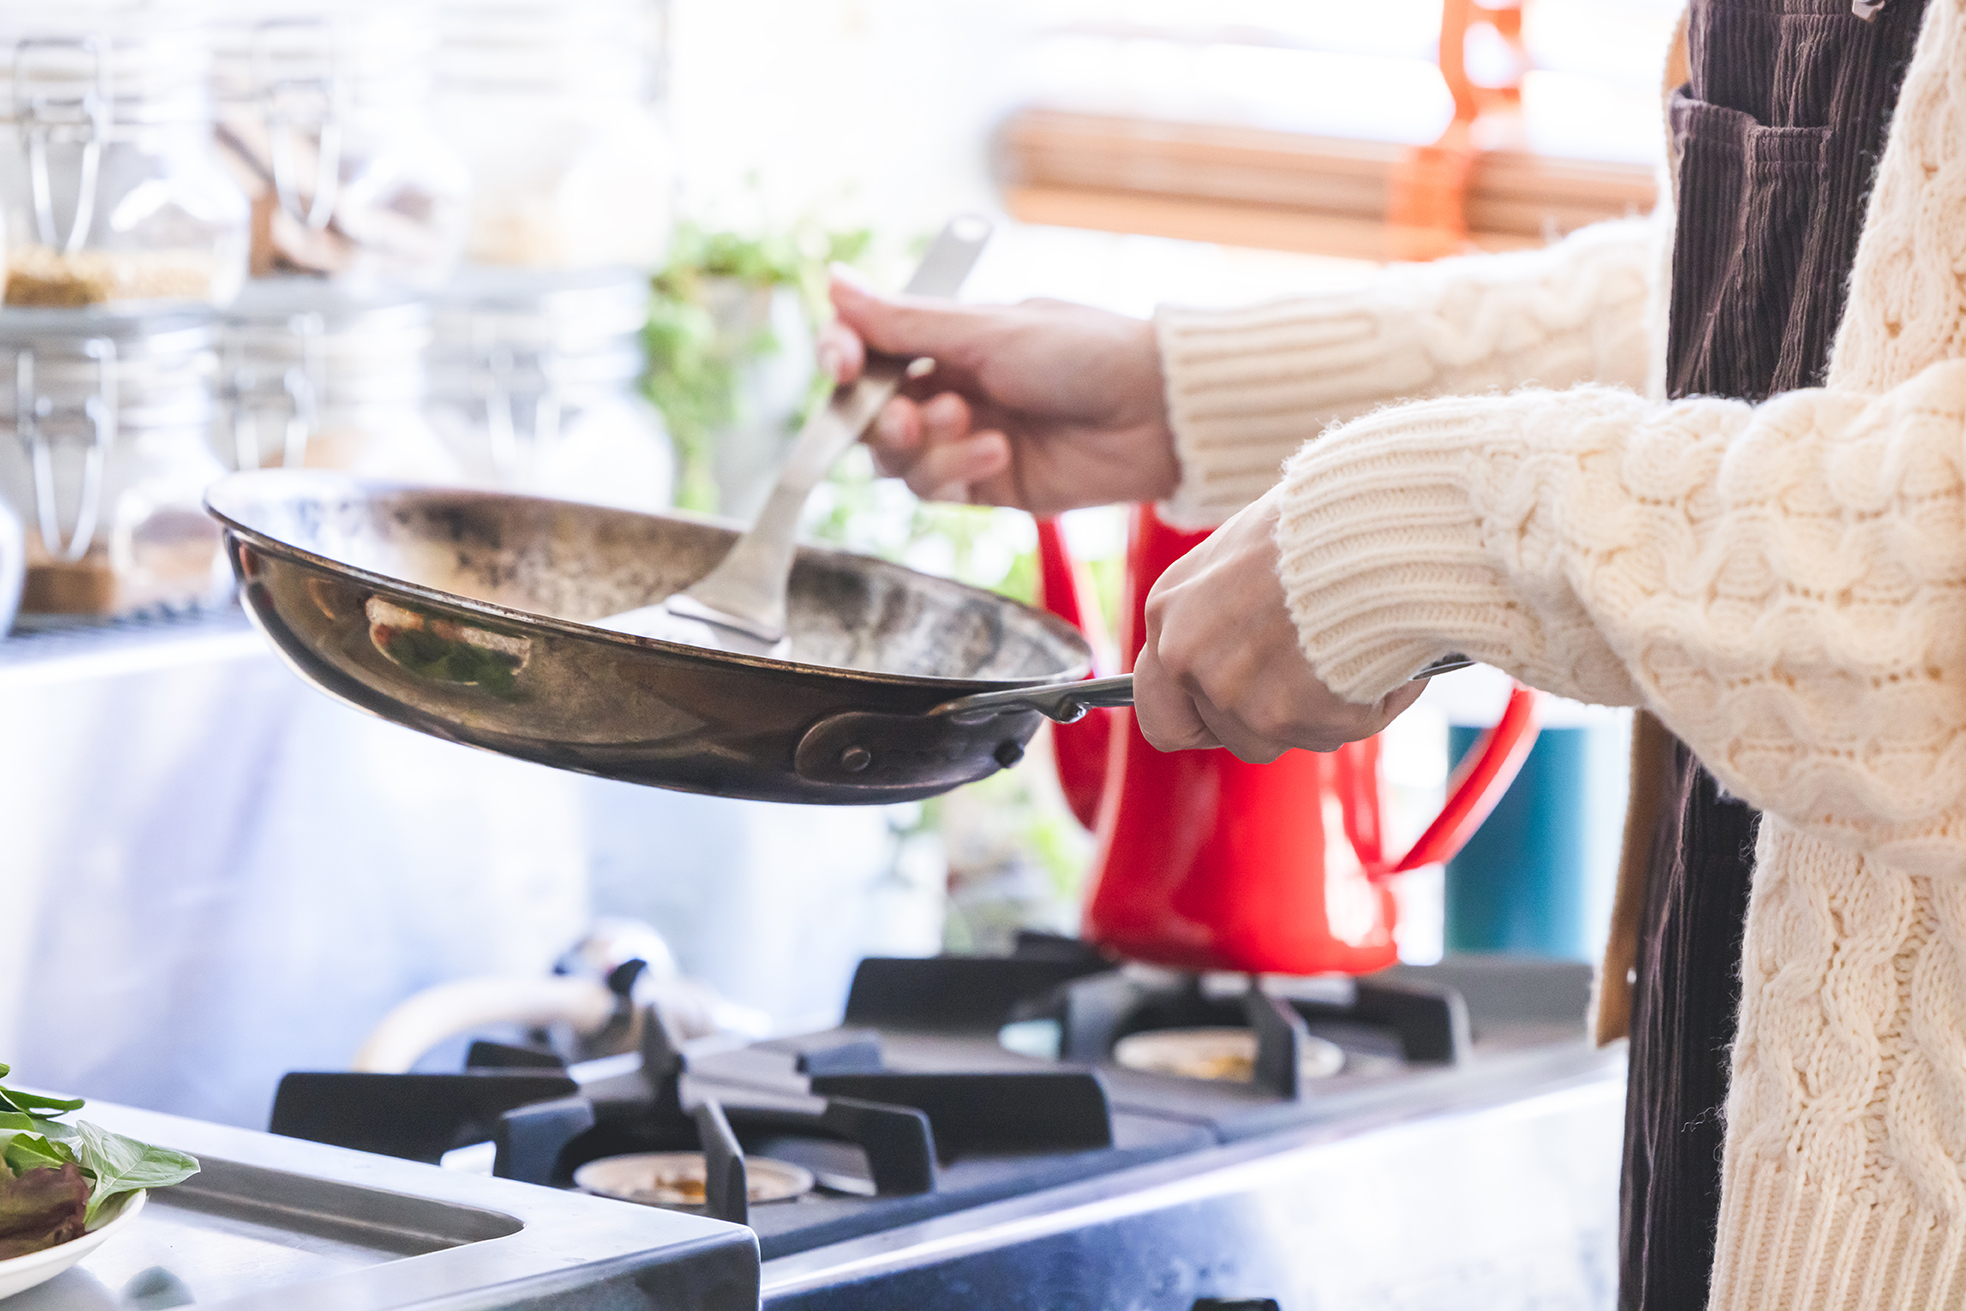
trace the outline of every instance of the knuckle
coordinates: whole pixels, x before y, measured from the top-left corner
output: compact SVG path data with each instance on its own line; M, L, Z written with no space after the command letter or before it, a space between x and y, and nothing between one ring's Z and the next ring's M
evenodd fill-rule
M1209 663L1204 657L1203 644L1188 626L1178 625L1161 627L1157 647L1158 656L1175 678L1191 691L1202 692L1208 690L1204 684L1212 684L1218 680L1207 677Z
M1246 721L1254 733L1269 741L1292 743L1319 740L1319 725L1315 717L1306 713L1307 707L1287 689L1268 686L1258 690L1251 698L1245 714Z
M932 397L922 405L922 415L925 422L943 430L957 429L967 426L968 406L960 395L949 391L942 391Z

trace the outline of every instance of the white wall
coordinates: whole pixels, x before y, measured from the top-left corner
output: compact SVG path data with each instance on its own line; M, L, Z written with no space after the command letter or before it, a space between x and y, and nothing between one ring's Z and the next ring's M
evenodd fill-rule
M22 687L0 683L0 900L7 926L0 952L0 1057L32 1084L263 1128L276 1078L288 1069L343 1068L374 1021L407 993L468 973L541 973L588 922L584 837L572 777L441 742L363 716L312 691L268 655L107 679Z
M1022 97L1034 6L1020 0L673 0L671 117L679 148L685 210L745 227L763 217L782 222L818 209L845 222L877 222L889 232L933 231L951 211L994 205L984 148L992 125Z
M543 975L600 912L649 919L672 943L683 967L794 1030L836 1021L855 962L870 952L932 952L939 941L939 871L895 867L885 810L770 806L607 783L446 743L360 714L308 688L268 654L146 674L27 687L0 686L0 1056L25 1082L250 1127L264 1127L277 1077L292 1069L344 1069L370 1028L399 1000L433 983L474 975Z

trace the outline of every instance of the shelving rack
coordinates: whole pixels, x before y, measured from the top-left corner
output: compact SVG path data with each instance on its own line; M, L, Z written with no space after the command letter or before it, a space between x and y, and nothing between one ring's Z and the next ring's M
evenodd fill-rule
M0 638L0 690L149 672L198 663L270 656L271 650L236 605L227 605L186 612L155 612L117 620L59 617L23 617L9 634Z

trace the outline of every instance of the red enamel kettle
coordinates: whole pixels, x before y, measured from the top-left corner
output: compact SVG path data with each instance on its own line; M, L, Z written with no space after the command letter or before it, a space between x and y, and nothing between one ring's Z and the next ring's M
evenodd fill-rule
M1139 734L1130 708L1091 711L1076 724L1054 726L1057 767L1067 800L1099 840L1081 931L1086 939L1133 959L1186 969L1303 974L1370 972L1395 963L1395 907L1387 880L1395 874L1447 860L1460 849L1505 792L1537 736L1535 693L1517 686L1501 718L1456 770L1443 810L1409 851L1394 861L1383 852L1379 740L1372 737L1324 755L1296 749L1267 764L1246 764L1224 750L1159 753ZM1162 571L1208 535L1169 528L1147 504L1132 510L1119 647L1129 671L1145 637L1144 600ZM1044 603L1052 612L1082 628L1090 617L1056 522L1039 521L1039 564Z

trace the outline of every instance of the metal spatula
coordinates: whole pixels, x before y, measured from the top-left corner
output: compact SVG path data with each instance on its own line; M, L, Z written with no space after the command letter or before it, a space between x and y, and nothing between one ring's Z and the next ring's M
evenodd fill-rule
M598 620L597 627L739 654L786 656L787 585L796 546L795 531L809 493L856 440L906 378L928 373L932 362L871 355L859 381L837 391L829 404L816 408L801 430L758 517L717 566L689 588L655 604ZM952 220L932 243L904 290L913 296L955 296L991 233L991 224L980 216L966 215Z

